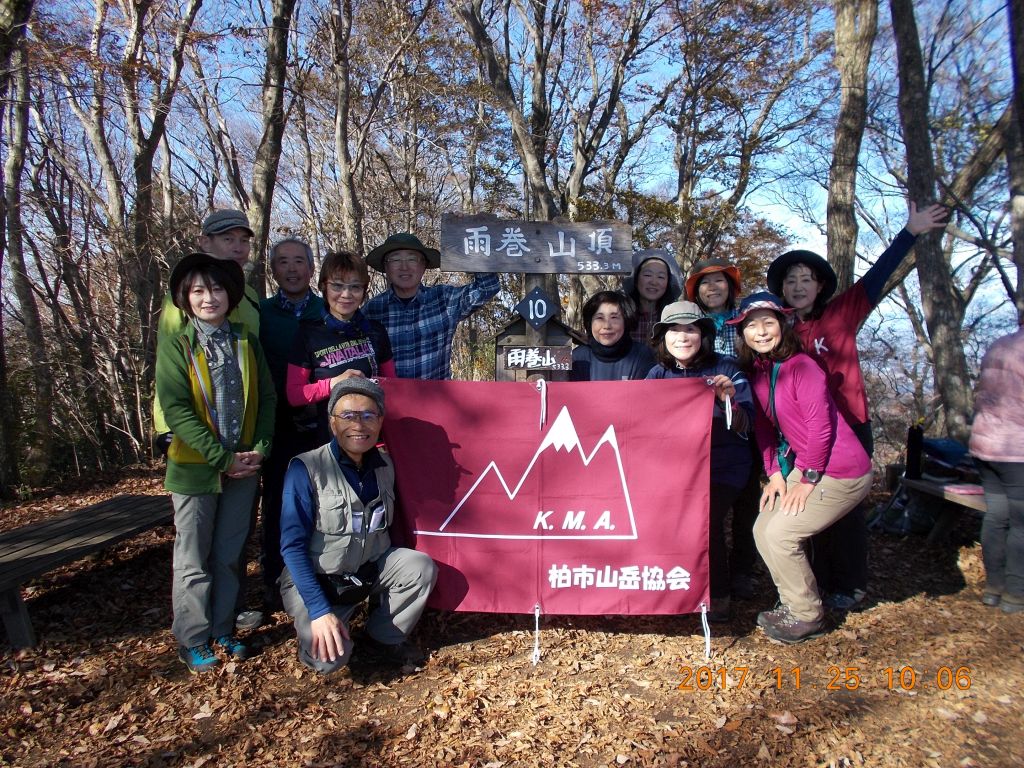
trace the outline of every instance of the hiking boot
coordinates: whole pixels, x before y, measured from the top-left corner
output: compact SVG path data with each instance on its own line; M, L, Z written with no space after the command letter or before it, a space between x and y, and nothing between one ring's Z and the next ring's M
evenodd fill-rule
M827 626L823 619L815 621L804 621L797 618L787 610L786 615L777 615L767 620L765 624L760 625L769 639L786 644L792 644L823 635L827 632Z
M244 660L250 658L250 650L248 646L232 635L225 635L215 639L215 644L224 650L228 657L238 660Z
M188 668L190 672L194 674L203 672L212 671L220 664L219 660L216 656L208 643L202 644L187 648L180 646L178 650L178 657Z
M860 606L866 595L866 591L859 589L855 589L852 594L842 593L832 593L826 596L822 601L825 608L832 611L844 613L855 610Z
M248 630L257 628L263 624L264 616L262 612L257 610L246 610L239 613L236 618L235 626L236 630Z
M712 598L711 602L711 606L707 613L707 620L711 623L725 623L730 621L732 617L731 608L731 602L729 597Z
M774 609L769 611L765 611L758 614L757 621L758 626L764 628L775 623L784 618L790 616L788 606L781 604Z
M994 607L999 607L1002 597L1001 593L985 592L980 600L985 606Z
M380 660L390 666L422 666L426 660L425 654L415 645L407 640L397 644L384 644L367 635L361 642Z

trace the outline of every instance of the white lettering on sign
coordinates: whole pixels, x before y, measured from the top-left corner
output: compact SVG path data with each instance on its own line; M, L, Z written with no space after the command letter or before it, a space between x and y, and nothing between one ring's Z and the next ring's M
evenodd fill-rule
M515 257L522 256L526 252L531 250L527 245L527 240L520 227L514 228L505 228L500 243L495 250L498 251L505 250L507 255Z
M570 237L568 250L565 245L565 235L564 231L558 231L558 238L559 242L558 246L559 250L556 252L552 244L548 242L549 253L552 258L563 256L575 259L575 251L576 243L575 238Z
M464 238L464 255L476 254L490 256L490 235L486 234L489 227L483 226L482 227L470 228L466 228L467 237Z
M666 591L689 590L691 578L689 572L677 565L665 573L664 569L658 566L650 566L628 565L616 569L608 565L595 567L583 564L572 568L566 564L551 564L548 573L549 586L553 589L577 588L584 589L592 586L601 589L616 589L628 591Z
M603 252L612 253L612 241L611 228L600 228L589 234L590 243L589 251L599 256Z

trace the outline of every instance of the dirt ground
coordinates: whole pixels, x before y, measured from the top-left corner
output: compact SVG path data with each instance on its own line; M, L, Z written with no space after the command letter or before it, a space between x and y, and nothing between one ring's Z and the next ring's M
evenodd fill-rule
M872 534L872 583L865 610L848 616L827 636L793 647L771 644L755 625L756 613L774 604L775 592L765 573L759 576L760 598L740 604L732 625L715 627L708 659L699 617L543 617L540 629L540 662L533 666L534 617L426 612L416 639L431 655L423 670L383 671L356 657L350 670L322 679L299 665L288 617L281 612L246 638L259 649L256 657L205 676L191 676L177 659L170 629L171 527L160 529L33 582L23 590L41 645L27 652L0 645L0 764L24 766L547 766L1024 766L1024 615L1008 616L980 604L982 573L977 519L965 516L945 544L927 548L922 538ZM6 507L0 513L0 528L9 528L119 493L160 493L159 474L141 472L117 484Z

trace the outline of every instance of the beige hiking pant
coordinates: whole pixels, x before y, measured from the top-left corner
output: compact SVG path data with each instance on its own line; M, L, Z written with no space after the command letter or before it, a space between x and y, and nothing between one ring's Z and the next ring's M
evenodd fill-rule
M872 475L868 473L860 478L840 479L824 476L807 500L805 510L796 515L786 515L778 510L779 502L759 514L754 526L754 536L757 548L768 568L779 593L781 602L788 607L795 617L803 621L819 621L823 616L823 609L815 578L805 551L805 544L810 537L827 528L857 506L870 490ZM787 479L789 488L800 483L801 471L794 469Z

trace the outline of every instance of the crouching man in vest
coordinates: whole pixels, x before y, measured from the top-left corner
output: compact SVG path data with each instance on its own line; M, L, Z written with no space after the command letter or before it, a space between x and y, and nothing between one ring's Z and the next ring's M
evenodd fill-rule
M415 665L424 661L418 649L406 640L419 619L436 579L436 567L429 555L409 549L392 547L388 530L395 512L394 466L390 458L376 448L384 412L384 392L373 380L352 377L334 386L328 404L332 440L320 448L298 455L290 463L285 477L281 521L281 552L286 567L279 581L284 607L293 619L299 644L298 657L303 664L326 675L348 664L353 646L347 623L359 603L370 598L371 610L366 623L367 643L386 664Z

